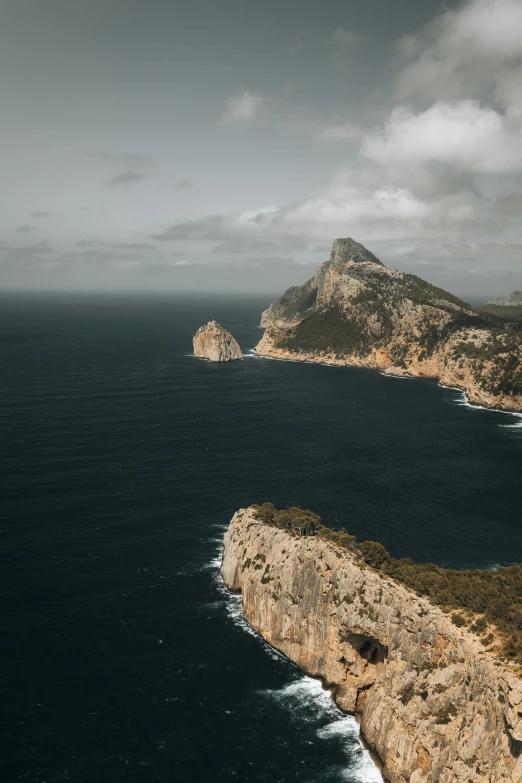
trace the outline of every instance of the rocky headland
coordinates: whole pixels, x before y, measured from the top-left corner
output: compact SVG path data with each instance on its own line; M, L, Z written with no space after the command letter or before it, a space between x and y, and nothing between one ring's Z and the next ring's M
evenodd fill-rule
M225 362L240 359L242 359L242 352L240 346L231 334L216 321L213 320L208 322L206 326L200 327L193 339L194 355L198 358L206 359L213 362Z
M491 305L495 305L507 307L516 306L522 306L522 291L516 291L513 292L507 296L501 299L494 300L490 300L487 304Z
M314 521L295 508L295 522L288 528L289 512L279 512L272 506L266 517L265 507L252 507L236 512L225 535L221 574L228 589L241 592L244 617L255 630L308 674L321 678L332 691L339 708L357 714L366 741L382 761L383 775L393 783L522 783L522 684L513 667L485 648L479 634L487 633L482 622L469 627L448 609L443 610L368 562L378 563L382 557L380 545L369 542L352 551L343 545L353 537L323 528L319 535Z
M330 259L319 266L317 274L304 285L290 288L262 314L261 325L266 330L256 349L257 354L275 358L331 364L376 368L386 373L405 377L426 376L437 378L442 384L461 389L472 404L516 412L522 411L522 326L490 313L478 310L451 294L415 276L387 268L371 252L350 238L334 240Z

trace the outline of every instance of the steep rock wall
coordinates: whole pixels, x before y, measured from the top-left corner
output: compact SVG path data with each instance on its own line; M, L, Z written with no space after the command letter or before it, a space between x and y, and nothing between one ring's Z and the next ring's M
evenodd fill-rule
M395 375L436 377L443 384L462 389L473 404L515 412L522 412L522 335L517 324L511 324L479 312L456 297L416 277L386 267L361 245L350 239L334 240L330 260L320 265L316 275L302 286L291 288L262 314L261 324L266 330L256 349L257 354L283 359L340 365L376 368Z
M235 514L227 530L221 572L228 589L241 591L244 617L268 642L310 675L320 677L331 686L339 707L358 715L364 736L383 761L385 777L392 783L522 783L522 683L508 668L485 651L471 632L456 628L443 612L395 581L359 563L351 554L317 537L299 538L255 520L252 509L242 509Z

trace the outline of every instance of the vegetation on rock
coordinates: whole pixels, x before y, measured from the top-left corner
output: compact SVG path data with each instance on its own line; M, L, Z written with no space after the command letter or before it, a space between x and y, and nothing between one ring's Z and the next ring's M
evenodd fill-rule
M474 615L468 619L460 613L453 615L452 620L457 627L467 627L481 637L488 629L488 624L494 625L500 633L501 655L522 664L522 565L515 565L492 571L483 569L461 570L443 568L431 563L417 563L409 558L393 558L380 542L366 541L359 542L343 529L336 531L324 526L319 516L308 510L295 507L280 511L271 503L251 506L255 517L266 524L276 527L296 536L317 536L352 553L367 565L404 584L434 604L447 609L467 610ZM494 641L494 637L490 634L480 640L487 646Z
M436 375L446 384L463 388L476 403L517 411L522 404L522 311L515 317L516 308L490 304L478 310L452 294L413 275L388 269L361 245L350 239L335 240L330 260L320 266L316 276L303 285L290 288L263 315L263 325L272 327L260 352L271 356L272 350L324 359L328 363L339 360L381 368L400 368L412 375Z

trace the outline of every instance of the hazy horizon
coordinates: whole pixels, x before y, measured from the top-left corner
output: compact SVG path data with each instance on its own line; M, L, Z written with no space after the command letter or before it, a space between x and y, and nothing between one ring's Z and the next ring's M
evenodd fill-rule
M415 274L466 299L478 301L501 297L522 286L522 3L518 0L397 0L390 15L386 0L266 1L263 5L236 0L148 0L76 0L19 0L0 7L0 78L4 111L2 161L4 201L0 216L0 289L16 291L154 292L276 295L309 279L328 257L334 238L352 236L390 267Z

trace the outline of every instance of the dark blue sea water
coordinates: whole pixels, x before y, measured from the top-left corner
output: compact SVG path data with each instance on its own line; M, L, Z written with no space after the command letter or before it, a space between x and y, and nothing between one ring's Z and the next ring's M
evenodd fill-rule
M338 714L327 692L274 653L241 622L238 599L229 597L217 576L221 536L236 508L265 500L313 508L330 526L344 526L360 537L381 540L393 553L455 566L493 566L521 560L520 477L522 473L522 419L464 406L461 394L428 381L385 378L376 372L272 361L251 356L238 363L215 365L193 359L191 337L212 316L233 332L246 353L259 339L258 319L266 300L12 296L0 300L0 385L2 534L0 571L2 748L0 754L0 779L33 783L100 781L135 783L188 781L273 783L335 781L368 783L379 778L359 743L354 719Z

